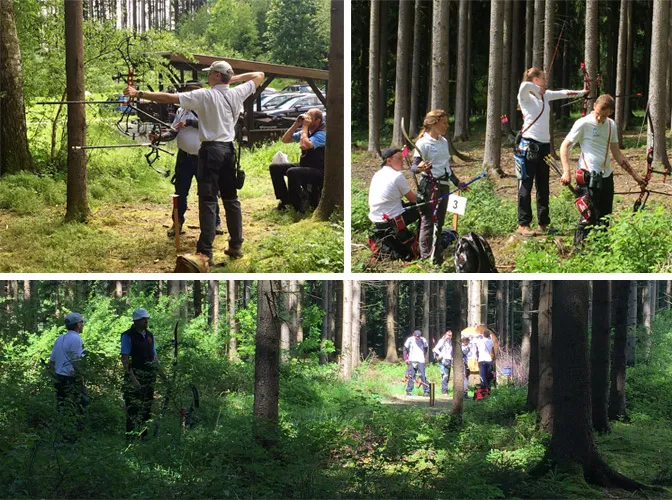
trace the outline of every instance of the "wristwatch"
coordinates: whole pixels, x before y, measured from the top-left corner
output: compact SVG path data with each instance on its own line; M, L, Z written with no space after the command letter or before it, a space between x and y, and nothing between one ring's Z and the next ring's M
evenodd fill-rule
M144 96L144 91L138 91L137 95L139 98L143 98Z

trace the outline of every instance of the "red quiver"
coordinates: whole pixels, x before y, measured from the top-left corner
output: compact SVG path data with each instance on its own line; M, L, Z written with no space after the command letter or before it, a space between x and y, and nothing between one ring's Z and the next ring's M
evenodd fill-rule
M584 169L577 169L576 176L576 180L577 184L581 186L586 185L589 183L589 175L590 175L588 171ZM578 207L578 202L577 205Z
M585 222L589 221L592 215L592 211L591 210L592 206L589 195L585 194L575 199L575 204L578 210L582 217L582 221L580 222Z

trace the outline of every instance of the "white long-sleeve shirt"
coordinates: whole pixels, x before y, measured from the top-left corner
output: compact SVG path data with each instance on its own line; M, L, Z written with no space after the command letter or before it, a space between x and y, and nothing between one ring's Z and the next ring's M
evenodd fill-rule
M541 88L532 82L526 81L520 84L518 95L518 100L523 116L524 123L521 129L524 131L523 138L530 139L543 143L550 143L550 109L549 102L554 100L565 99L583 94L583 90L579 91L565 90L558 90L554 91L548 90L542 95ZM530 125L538 116L539 117L534 124L530 127Z

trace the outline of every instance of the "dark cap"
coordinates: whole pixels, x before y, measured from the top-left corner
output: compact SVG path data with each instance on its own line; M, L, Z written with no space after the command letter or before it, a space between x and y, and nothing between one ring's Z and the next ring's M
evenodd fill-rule
M390 147L385 149L382 153L382 162L381 166L385 166L386 164L387 159L391 158L392 156L401 151L399 148L394 147Z

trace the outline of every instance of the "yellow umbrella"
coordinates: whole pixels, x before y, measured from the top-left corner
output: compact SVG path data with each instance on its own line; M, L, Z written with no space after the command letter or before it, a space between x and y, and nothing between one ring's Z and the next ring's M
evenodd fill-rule
M491 339L494 344L494 349L495 359L498 355L499 351L499 342L496 333L485 325L481 324L477 325L468 327L461 331L461 337L472 335L481 335L488 331L489 331L491 335Z

